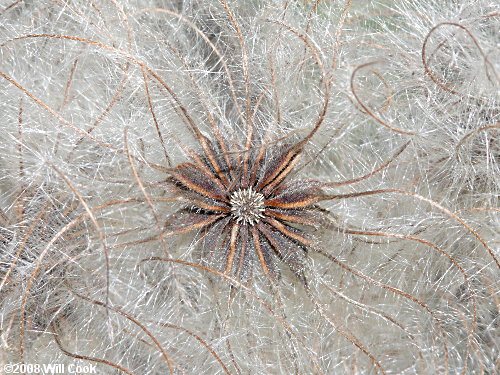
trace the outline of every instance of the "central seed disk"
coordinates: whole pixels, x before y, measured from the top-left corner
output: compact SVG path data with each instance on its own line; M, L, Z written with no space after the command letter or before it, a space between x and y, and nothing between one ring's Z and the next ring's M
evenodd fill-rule
M261 213L265 210L264 197L261 193L254 191L251 187L246 189L239 189L232 194L230 199L231 211L236 218L238 223L242 222L245 224L253 225L259 222L259 220L265 216Z

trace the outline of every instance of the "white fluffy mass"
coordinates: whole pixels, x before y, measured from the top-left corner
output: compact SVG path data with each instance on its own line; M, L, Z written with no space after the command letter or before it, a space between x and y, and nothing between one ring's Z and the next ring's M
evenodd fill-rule
M264 0L4 0L0 1L0 369L9 364L94 364L101 374L492 374L500 373L500 90L500 6L492 0L407 0L396 1ZM251 281L241 283L206 266L199 248L199 233L165 234L165 225L175 222L181 202L172 195L168 171L201 151L194 128L213 141L219 130L235 153L246 153L244 139L251 116L255 135L249 149L266 145L267 153L307 136L322 115L323 124L306 146L294 173L301 179L332 182L327 193L344 197L317 203L332 223L308 232L322 250L309 249L303 280L282 263L280 280L268 281L256 260Z

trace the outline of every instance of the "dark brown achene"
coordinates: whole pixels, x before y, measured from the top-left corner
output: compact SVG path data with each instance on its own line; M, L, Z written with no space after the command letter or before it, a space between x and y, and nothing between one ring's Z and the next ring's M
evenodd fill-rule
M177 192L181 199L189 204L175 213L167 223L166 234L176 234L197 231L202 252L202 261L217 265L220 271L247 282L251 276L255 260L258 260L263 273L272 280L276 280L280 275L277 260L284 261L297 276L301 277L307 248L315 245L314 240L302 231L308 227L318 227L322 221L323 214L315 205L323 196L320 182L301 180L287 181L302 151L295 144L276 151L261 149L242 154L219 154L211 147L204 157L198 155L193 159L195 163L183 163L169 171Z

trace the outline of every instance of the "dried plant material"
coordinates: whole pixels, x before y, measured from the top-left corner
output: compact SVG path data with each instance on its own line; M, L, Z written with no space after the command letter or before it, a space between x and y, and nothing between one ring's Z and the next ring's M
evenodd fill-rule
M491 374L499 372L499 204L500 188L498 7L487 1L417 1L381 2L193 0L159 1L133 0L67 0L26 1L12 0L0 5L0 107L2 122L0 148L0 364L93 365L99 373L154 374Z

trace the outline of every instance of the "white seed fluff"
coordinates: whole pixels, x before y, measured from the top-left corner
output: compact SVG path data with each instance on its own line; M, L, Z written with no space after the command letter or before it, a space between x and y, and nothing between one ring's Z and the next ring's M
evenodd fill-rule
M244 189L239 189L232 194L230 200L231 210L236 218L238 223L243 222L243 224L248 224L253 225L259 222L260 219L264 217L262 213L265 210L264 197L261 193L257 192L251 187Z

